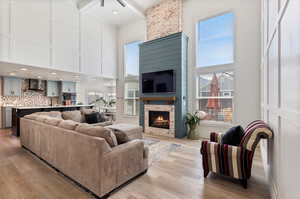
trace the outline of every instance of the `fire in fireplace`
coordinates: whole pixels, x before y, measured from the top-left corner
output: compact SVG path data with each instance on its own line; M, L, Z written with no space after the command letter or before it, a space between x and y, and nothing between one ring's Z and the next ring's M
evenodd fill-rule
M170 116L169 112L165 111L149 111L149 126L151 127L167 129L170 129Z

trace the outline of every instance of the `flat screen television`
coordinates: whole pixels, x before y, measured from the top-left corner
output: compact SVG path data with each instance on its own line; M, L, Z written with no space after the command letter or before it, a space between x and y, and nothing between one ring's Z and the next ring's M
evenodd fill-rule
M142 93L171 93L176 91L175 80L175 74L174 70L165 70L167 71L162 71L147 73L143 73L142 76Z

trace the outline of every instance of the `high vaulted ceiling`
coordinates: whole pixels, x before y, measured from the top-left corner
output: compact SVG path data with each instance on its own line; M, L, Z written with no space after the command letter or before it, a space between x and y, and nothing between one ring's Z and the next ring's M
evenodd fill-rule
M137 5L145 11L147 9L159 3L161 0L132 0L135 1Z
M118 25L123 25L136 20L145 18L144 14L147 8L149 8L154 5L160 2L162 0L123 0L127 7L122 7L117 1L113 0L105 0L105 6L103 7L100 6L100 0L74 0L77 4L79 9L84 12L87 12L92 15L107 23Z

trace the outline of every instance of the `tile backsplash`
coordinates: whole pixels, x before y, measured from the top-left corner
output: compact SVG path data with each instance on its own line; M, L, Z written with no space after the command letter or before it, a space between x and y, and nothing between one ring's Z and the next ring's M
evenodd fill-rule
M32 91L25 91L27 92L23 92L22 96L14 97L16 96L0 96L0 106L46 106L51 105L51 98L47 97L42 93L40 93Z

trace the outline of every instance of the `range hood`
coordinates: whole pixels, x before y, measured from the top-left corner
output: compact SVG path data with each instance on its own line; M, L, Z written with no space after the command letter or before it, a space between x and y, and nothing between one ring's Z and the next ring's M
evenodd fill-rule
M45 89L45 81L36 79L29 79L29 85L28 90L40 91L44 91Z

